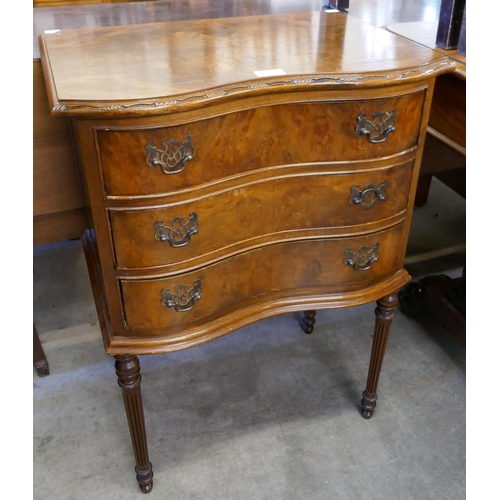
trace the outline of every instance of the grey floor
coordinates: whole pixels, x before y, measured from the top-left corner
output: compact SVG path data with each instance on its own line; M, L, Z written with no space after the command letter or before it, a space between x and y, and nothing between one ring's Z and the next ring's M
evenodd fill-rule
M357 410L366 375L373 327L373 304L350 309L318 312L315 333L309 337L300 331L297 315L289 314L264 320L202 346L172 354L141 357L146 424L155 479L150 498L167 499L240 500L465 499L466 350L430 316L422 315L411 320L399 312L393 324L379 386L379 399L374 418L366 422ZM34 319L50 365L50 375L41 379L33 372L34 499L137 499L142 497L135 480L133 455L120 392L114 373L113 360L104 353L80 241L35 247L34 252ZM457 277L465 263L465 201L437 181L433 181L428 205L415 211L408 251L408 269L415 278L437 272ZM431 259L445 253L451 246L457 252Z

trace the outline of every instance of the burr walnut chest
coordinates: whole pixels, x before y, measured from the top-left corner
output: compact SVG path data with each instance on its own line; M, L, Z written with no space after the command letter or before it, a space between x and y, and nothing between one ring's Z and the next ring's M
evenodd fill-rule
M377 386L388 333L397 302L396 291L410 279L403 264L435 76L453 70L453 62L448 57L339 13L311 12L46 32L40 38L41 56L52 114L70 117L90 224L83 240L106 352L114 356L135 452L137 479L143 492L151 492L153 473L148 454L137 355L163 353L198 345L255 321L281 312L304 311L301 327L311 334L316 309L354 306L377 300L374 338L361 412L366 419L372 416L377 396Z

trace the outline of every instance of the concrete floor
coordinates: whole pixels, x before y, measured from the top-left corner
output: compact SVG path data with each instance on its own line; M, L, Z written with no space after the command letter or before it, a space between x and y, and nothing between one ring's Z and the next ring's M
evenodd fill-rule
M349 309L318 312L314 335L302 334L297 315L289 314L264 320L202 346L172 354L141 357L143 394L150 455L156 477L150 498L179 500L192 499L215 500L352 500L465 499L465 410L466 400L465 349L431 317L423 315L411 320L399 312L394 321L379 385L379 399L374 418L366 422L358 409L369 362L374 304ZM49 362L51 374L41 379L33 372L34 500L133 499L142 498L135 479L133 455L120 390L116 382L112 359L104 353L81 245L78 240L34 248L34 319ZM437 181L433 181L428 205L415 211L408 253L410 273L415 277L438 273L457 276L465 262L464 252L430 260L421 260L420 255L465 243L465 201Z

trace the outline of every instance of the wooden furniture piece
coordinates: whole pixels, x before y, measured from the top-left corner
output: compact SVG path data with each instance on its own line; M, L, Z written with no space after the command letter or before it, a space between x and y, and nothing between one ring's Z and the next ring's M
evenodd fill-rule
M466 197L466 57L453 50L445 50L435 45L438 22L415 22L390 25L387 29L404 37L445 54L454 59L456 63L456 70L452 73L439 76L436 81L429 121L428 133L425 144L415 204L420 205L426 202L431 180L434 175L464 198ZM466 346L466 283L464 270L461 277L453 279L444 275L431 275L407 285L399 294L400 303L404 313L411 316L424 309L438 319L459 341L462 345Z
M462 345L466 347L466 281L464 268L461 276L453 279L445 275L430 275L406 285L398 294L400 306L404 314L411 317L416 317L423 311L431 314L438 319L442 326L452 333Z
M432 177L436 177L464 198L466 198L466 58L454 50L443 50L435 44L438 21L434 22L417 22L399 23L387 26L388 30L422 45L433 49L452 58L456 64L456 71L440 76L436 80L432 106L429 121L428 134L425 145L418 188L415 203L419 206L426 204Z
M33 241L34 245L79 238L88 225L84 207L84 203L73 145L69 121L65 118L51 118L40 60L33 61L33 95L34 99L33 118Z
M452 59L341 13L311 12L188 21L61 31L40 36L41 56L52 115L70 117L91 225L83 240L106 352L115 356L118 382L122 390L137 466L137 478L142 492L151 492L153 474L148 455L138 355L170 352L195 346L272 315L306 310L304 328L312 331L315 309L353 306L377 300L375 328L366 386L360 408L365 419L373 416L383 356L397 301L397 290L410 279L403 264L435 77L455 68Z

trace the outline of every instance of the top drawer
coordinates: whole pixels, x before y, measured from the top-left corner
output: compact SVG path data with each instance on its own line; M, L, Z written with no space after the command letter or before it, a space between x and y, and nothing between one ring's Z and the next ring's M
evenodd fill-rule
M353 101L282 104L238 111L184 124L137 130L97 129L97 138L107 197L149 196L159 195L208 183L236 174L267 167L301 163L360 160L383 157L410 149L417 144L421 113L424 97L422 92L384 99Z

